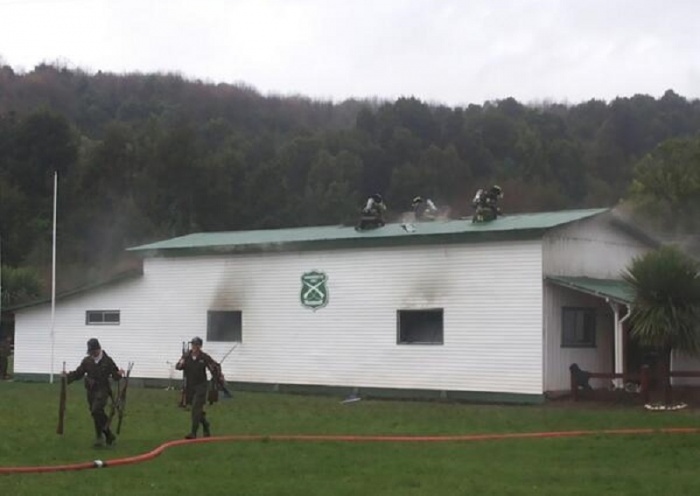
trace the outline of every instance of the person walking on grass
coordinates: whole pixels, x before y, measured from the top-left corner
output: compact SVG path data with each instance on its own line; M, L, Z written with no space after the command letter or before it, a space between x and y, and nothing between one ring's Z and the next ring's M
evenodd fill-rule
M204 409L208 391L207 369L215 381L222 381L221 366L202 350L203 340L197 336L190 341L191 347L180 359L176 365L176 369L184 372L186 387L185 396L192 399L191 414L191 430L184 438L189 439L196 439L200 424L202 425L204 438L211 436L210 424L206 417Z
M9 379L10 377L8 372L9 362L9 358L11 355L11 339L9 335L3 338L0 338L0 380Z
M110 419L105 412L105 408L109 399L113 398L110 379L119 380L125 375L123 369L119 369L111 357L104 351L96 338L90 338L87 343L87 355L76 369L65 374L69 384L84 377L84 382L87 393L87 401L93 421L96 438L94 444L95 448L106 445L111 446L117 437L109 428Z

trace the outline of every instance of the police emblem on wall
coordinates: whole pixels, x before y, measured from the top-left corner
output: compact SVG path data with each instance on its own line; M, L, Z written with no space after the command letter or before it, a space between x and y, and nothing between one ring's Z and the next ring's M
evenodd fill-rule
M301 295L301 304L305 307L312 309L314 311L327 305L329 296L329 292L326 283L328 278L325 273L317 271L312 271L303 274L301 277L302 284Z

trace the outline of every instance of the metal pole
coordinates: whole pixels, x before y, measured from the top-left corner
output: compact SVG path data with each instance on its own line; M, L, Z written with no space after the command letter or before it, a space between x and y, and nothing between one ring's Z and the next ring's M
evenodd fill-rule
M55 300L56 278L56 239L57 199L58 177L57 171L55 171L54 180L53 216L52 249L52 281L51 304L51 329L50 333L51 341L51 352L50 375L50 383L53 384L54 380L54 360L55 338Z

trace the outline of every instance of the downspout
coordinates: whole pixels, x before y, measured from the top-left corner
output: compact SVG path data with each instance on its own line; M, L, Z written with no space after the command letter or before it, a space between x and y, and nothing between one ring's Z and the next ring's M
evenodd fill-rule
M631 309L632 311L631 305L625 304L626 309L626 313L624 317L619 321L620 331L620 337L622 343L623 341L624 326L623 324L630 318L631 314ZM623 345L621 348L623 357L622 359L623 367L622 366L623 373L625 368L624 365L624 355L626 351ZM623 386L624 388L624 383Z
M627 309L624 317L620 318L620 304L611 300L606 298L607 303L611 306L614 316L614 373L623 375L624 371L623 325L623 323L631 316L631 309L629 305L624 305ZM620 389L624 387L624 380L621 378L617 378L612 381L616 389Z

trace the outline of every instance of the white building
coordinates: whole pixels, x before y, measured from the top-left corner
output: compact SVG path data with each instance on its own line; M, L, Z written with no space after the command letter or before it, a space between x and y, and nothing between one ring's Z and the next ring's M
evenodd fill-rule
M54 336L51 340L51 309L48 303L18 309L15 314L16 378L45 380L51 371L59 374L63 360L73 369L84 355L87 338L96 337L120 366L134 360L133 376L158 385L172 377L170 365L180 357L182 342L201 335L205 350L219 361L238 340L240 344L224 363L224 375L239 389L354 392L363 395L414 397L443 397L483 401L540 402L546 392L568 389L570 363L598 372L622 371L628 358L623 354L624 320L631 297L619 276L632 260L653 247L653 243L604 209L509 215L490 223L474 224L468 219L417 223L414 230L396 223L361 234L350 227L317 227L257 231L192 234L130 249L144 256L142 275L61 298L56 303Z

